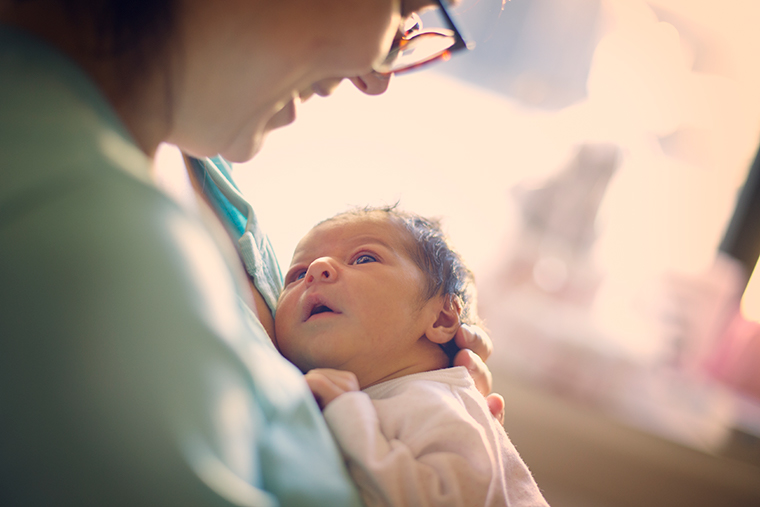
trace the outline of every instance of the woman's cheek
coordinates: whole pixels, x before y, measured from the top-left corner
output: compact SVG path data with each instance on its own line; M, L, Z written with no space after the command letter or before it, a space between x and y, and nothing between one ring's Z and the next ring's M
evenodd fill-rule
M375 68L384 61L390 49L394 39L399 29L401 17L397 9L394 10L389 21L385 26L385 28L379 40L379 46L375 53L375 57L371 64L372 68Z
M384 0L380 1L358 0L360 6L356 6L355 14L361 12L360 16L346 21L346 26L350 27L340 36L345 42L343 56L335 60L336 65L343 63L344 67L336 70L336 76L351 77L367 73L384 60L390 48L399 27L401 17L398 0Z

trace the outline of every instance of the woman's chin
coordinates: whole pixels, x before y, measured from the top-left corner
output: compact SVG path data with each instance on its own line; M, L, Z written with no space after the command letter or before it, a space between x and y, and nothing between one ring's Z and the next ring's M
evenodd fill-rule
M288 104L269 119L264 127L257 131L252 135L239 135L235 141L226 149L220 153L223 157L229 161L239 163L246 162L255 156L260 150L268 133L273 130L287 126L291 124L296 120L297 114L296 102L292 101Z
M248 161L254 157L260 150L264 142L266 136L266 132L261 132L245 140L239 138L238 142L234 143L218 154L228 161L236 163L243 163Z

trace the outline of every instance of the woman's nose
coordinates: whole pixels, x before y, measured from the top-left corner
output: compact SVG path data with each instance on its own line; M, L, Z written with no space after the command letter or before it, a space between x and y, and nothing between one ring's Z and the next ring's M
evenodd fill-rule
M337 270L330 258L326 257L315 259L309 266L305 278L306 284L310 285L314 283L334 283L337 279Z
M391 79L391 75L380 74L376 72L372 72L358 77L351 78L352 83L362 92L369 95L378 95L383 93L388 89Z

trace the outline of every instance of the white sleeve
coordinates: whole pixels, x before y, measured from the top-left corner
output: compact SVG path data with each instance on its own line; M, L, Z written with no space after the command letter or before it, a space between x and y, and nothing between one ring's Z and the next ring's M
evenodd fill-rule
M489 485L492 478L495 449L491 449L483 428L474 421L459 403L444 400L430 392L402 400L394 398L389 411L384 406L380 417L369 395L362 392L350 392L337 397L324 411L324 415L345 456L349 470L360 489L363 499L368 506L399 506L403 505L434 506L485 505L494 499L489 497ZM505 505L503 498L498 504Z

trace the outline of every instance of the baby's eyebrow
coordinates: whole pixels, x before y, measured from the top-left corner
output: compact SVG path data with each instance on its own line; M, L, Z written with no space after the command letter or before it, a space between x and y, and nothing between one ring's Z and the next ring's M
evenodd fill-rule
M352 245L363 245L376 244L384 247L389 250L396 250L390 244L382 239L375 236L357 236L351 241Z

